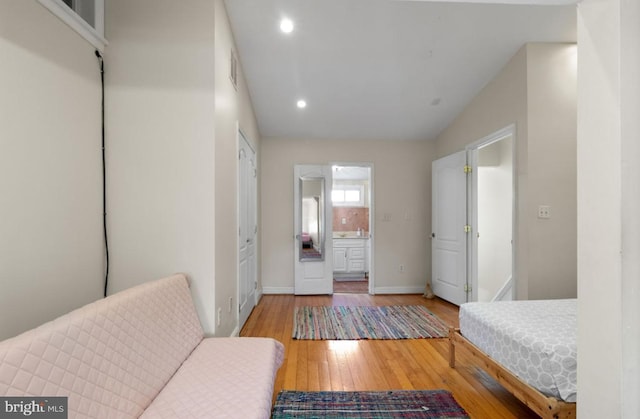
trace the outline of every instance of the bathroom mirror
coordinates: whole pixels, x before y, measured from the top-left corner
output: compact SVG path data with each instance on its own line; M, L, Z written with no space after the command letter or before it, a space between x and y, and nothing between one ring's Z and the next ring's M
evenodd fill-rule
M325 179L322 177L299 177L300 197L301 201L299 206L301 211L300 224L301 231L297 232L299 251L299 259L301 262L318 261L324 261L325 226L324 201Z

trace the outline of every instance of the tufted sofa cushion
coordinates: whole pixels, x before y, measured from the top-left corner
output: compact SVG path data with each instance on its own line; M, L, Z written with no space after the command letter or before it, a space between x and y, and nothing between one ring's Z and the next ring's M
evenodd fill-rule
M149 282L87 305L30 331L0 343L0 395L13 396L68 396L69 417L130 418L141 415L203 338L203 332L194 307L186 278L181 274Z

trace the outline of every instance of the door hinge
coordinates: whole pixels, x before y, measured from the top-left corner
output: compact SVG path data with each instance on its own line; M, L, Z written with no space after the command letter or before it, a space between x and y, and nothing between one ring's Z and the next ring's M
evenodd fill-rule
M464 290L466 293L470 293L472 291L472 287L468 284L465 284L464 286Z
M471 173L472 171L472 167L469 165L465 165L463 169L465 174Z
M464 228L464 232L466 233L470 233L471 231L471 226L469 225L465 225Z

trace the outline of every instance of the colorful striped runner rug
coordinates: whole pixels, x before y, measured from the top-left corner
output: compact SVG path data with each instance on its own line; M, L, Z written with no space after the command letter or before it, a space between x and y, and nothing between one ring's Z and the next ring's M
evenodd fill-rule
M398 391L359 392L317 392L283 391L278 394L272 413L272 419L305 418L321 418L325 419L352 418L367 418L371 419L394 418L429 418L468 419L469 417L465 411L455 400L450 392L443 390L417 391L400 390Z
M414 305L410 306L338 306L296 307L294 313L294 323L293 338L303 340L341 340L439 338L448 337L448 326L424 306Z

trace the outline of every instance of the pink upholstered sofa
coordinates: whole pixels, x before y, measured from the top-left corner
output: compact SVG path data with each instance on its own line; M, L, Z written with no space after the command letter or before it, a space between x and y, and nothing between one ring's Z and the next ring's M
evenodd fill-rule
M0 343L0 396L68 396L68 418L270 418L275 375L283 360L283 345L270 338L205 338L192 301L187 279L181 274L146 283L92 303L34 329Z

